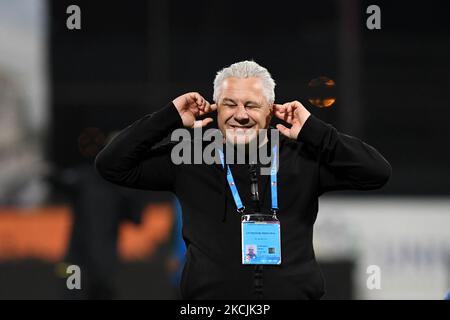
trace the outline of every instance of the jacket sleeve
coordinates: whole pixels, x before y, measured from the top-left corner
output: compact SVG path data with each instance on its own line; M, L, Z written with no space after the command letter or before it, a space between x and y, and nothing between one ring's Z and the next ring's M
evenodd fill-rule
M99 174L105 179L111 182L122 186L139 189L144 189L158 191L173 191L177 168L171 160L171 153L172 143L156 147L156 144L160 142L175 129L183 127L182 120L178 112L172 102L162 109L154 113L145 116L123 130L98 154L95 160L95 166Z
M354 137L340 133L332 126L311 115L305 123L298 136L298 140L311 146L318 152L319 170L319 194L329 191L350 189L357 190L370 190L379 188L386 184L390 177L392 169L390 165L384 157L374 148Z

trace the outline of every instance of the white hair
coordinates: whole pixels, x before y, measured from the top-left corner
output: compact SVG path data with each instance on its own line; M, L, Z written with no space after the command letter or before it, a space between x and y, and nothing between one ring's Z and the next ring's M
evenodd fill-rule
M232 77L239 78L244 78L255 77L260 79L262 83L263 89L264 94L269 104L273 104L275 100L275 94L274 90L276 85L270 74L267 69L261 66L253 61L242 61L233 64L219 71L216 76L214 82L214 87L213 100L217 103L222 91L222 85L225 80Z

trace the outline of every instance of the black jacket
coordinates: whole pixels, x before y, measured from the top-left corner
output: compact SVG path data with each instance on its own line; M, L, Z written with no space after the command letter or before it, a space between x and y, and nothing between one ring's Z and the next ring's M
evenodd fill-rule
M181 282L182 297L189 299L254 299L254 266L241 265L241 223L221 165L191 164L174 165L171 159L172 143L154 147L175 129L183 127L182 121L174 105L171 103L156 113L145 116L125 129L109 143L96 159L96 167L101 176L114 183L133 188L173 191L181 202L183 214L183 236L187 246L187 259ZM318 209L318 197L324 192L343 189L366 190L379 188L387 182L391 173L391 166L374 148L353 137L340 133L334 128L311 115L301 130L297 142L280 135L278 183L279 220L281 224L282 251L282 264L278 266L263 266L263 293L265 299L319 299L324 293L324 280L315 258L312 242L314 224ZM230 165L233 175L244 205L250 203L250 180L247 165ZM271 176L261 176L259 180L261 207L265 212L271 208L269 180Z

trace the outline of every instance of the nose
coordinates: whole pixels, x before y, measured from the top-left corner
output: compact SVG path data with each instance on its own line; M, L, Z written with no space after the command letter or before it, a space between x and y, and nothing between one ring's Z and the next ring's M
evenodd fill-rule
M244 105L240 104L239 104L236 111L234 115L235 120L241 123L243 122L247 122L249 119L249 117L245 108Z

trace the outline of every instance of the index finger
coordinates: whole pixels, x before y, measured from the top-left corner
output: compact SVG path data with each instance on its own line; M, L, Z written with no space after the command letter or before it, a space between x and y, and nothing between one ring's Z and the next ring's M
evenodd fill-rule
M193 92L190 94L190 98L194 100L197 104L198 105L200 106L204 100L204 99L200 94L196 92Z

